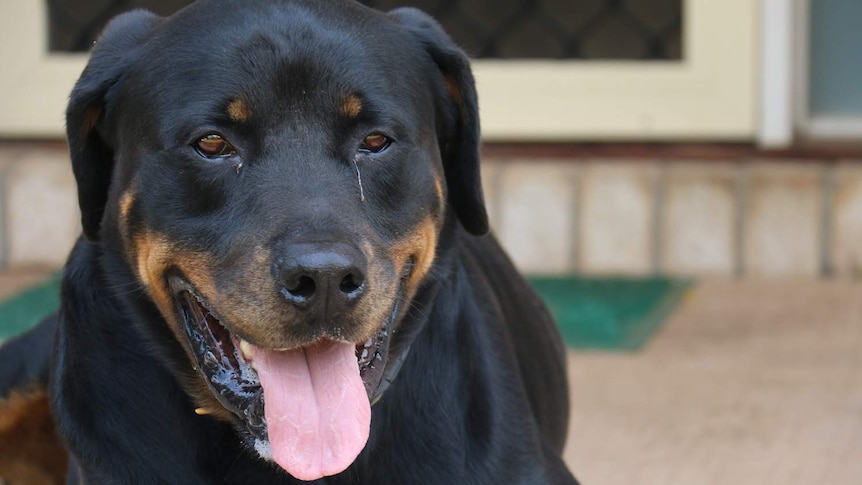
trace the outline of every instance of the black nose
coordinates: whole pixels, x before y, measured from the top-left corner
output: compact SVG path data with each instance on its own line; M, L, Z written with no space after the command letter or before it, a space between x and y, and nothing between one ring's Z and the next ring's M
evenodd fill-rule
M355 303L364 292L366 287L365 274L366 262L362 253L351 246L342 244L307 243L291 245L281 252L280 256L274 263L274 272L278 282L280 291L287 300L298 308L316 313L316 317L327 319Z

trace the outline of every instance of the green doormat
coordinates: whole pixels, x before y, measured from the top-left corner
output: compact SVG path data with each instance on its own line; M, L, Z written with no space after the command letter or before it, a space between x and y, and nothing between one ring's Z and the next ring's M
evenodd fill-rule
M531 282L549 306L560 328L567 345L572 348L612 349L635 350L644 345L651 336L670 314L691 283L685 281L662 278L602 278L563 277L557 278L530 278Z
M57 309L59 304L59 290L60 284L58 275L39 285L24 291L0 304L0 341L5 340L26 330L35 325L43 318Z
M671 312L688 286L688 282L661 278L628 279L588 278L571 277L567 278L531 278L531 282L551 308L568 346L574 348L621 349L636 349L642 346ZM57 308L59 299L59 275L0 304L0 342L31 327Z

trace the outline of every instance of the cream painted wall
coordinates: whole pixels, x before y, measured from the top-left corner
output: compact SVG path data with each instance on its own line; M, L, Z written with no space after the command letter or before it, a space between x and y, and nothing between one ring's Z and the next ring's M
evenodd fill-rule
M577 140L753 140L756 136L757 98L758 0L684 0L684 62L613 62L591 61L552 62L474 61L474 69L478 83L484 136L486 140L523 140L540 141ZM0 137L55 138L63 136L63 113L69 91L87 59L84 55L47 53L45 1L0 0L3 13L0 23Z

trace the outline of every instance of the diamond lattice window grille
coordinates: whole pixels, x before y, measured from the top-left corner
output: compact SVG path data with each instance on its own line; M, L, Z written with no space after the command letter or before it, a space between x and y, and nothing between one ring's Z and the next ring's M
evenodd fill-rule
M365 4L383 10L409 5L420 8L437 18L453 39L473 57L510 59L661 60L680 60L682 56L682 0L362 0ZM191 2L185 0L47 0L49 7L51 49L55 51L87 51L109 18L122 12L136 8L145 8L166 16Z

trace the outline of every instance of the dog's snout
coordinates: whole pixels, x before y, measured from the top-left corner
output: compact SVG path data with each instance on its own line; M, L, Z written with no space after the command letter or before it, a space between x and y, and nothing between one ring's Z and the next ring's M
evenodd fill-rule
M274 271L280 291L284 298L298 308L314 314L317 319L326 319L348 308L362 296L366 287L365 269L366 264L364 256L357 250L345 245L337 244L297 244L286 249L275 263Z

